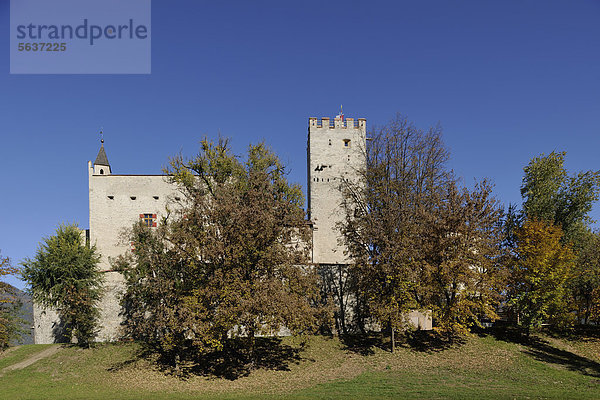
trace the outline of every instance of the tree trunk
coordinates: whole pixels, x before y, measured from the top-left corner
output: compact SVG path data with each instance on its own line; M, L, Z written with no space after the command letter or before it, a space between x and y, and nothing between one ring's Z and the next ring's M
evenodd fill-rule
M342 330L342 334L347 334L347 331L345 317L346 310L345 309L344 298L343 279L343 275L342 266L338 264L338 296L340 312L340 323Z
M255 368L256 364L255 349L255 334L254 329L249 329L248 334L249 342L250 364L252 368Z
M587 297L586 295L586 300L585 319L585 324L586 326L589 322L590 311L591 305L591 300L588 295Z
M179 374L180 370L180 359L179 350L175 350L178 352L175 354L174 361L174 370L175 374Z
M391 317L390 318L390 326L391 336L390 334L391 340L391 352L394 353L395 351L395 342L394 329Z

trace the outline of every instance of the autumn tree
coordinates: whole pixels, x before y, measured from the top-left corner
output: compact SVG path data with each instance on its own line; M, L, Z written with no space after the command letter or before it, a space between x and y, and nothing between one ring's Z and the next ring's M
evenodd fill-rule
M416 127L404 117L397 115L395 119L371 132L366 151L366 168L359 172L362 179L358 182L346 182L342 187L346 219L340 228L350 255L355 262L352 272L357 284L357 295L366 299L372 317L389 327L391 333L405 328L407 311L425 305L419 291L418 261L421 256L418 240L421 211L429 207L435 190L453 180L452 175L445 167L449 154L442 141L441 130L438 126L425 131Z
M166 172L172 183L178 185L182 194L179 204L172 206L172 213L156 228L134 227L131 239L135 247L131 256L118 260L127 281L125 304L128 309L127 329L132 336L148 342L176 363L191 352L208 352L222 349L227 342L228 335L248 337L251 350L257 333L277 333L283 326L294 332L309 330L316 325L318 286L316 272L308 266L308 247L310 230L305 220L301 187L287 183L285 169L277 157L263 144L249 146L245 163L232 154L226 140L221 139L216 144L203 139L199 154L188 161L179 156L172 159Z
M573 268L574 255L570 247L561 242L563 233L560 227L543 221L535 220L526 220L516 234L517 240L516 255L510 266L511 272L509 287L509 304L512 305L517 315L518 324L528 329L539 326L543 323L553 323L557 325L569 324L568 314L564 312L567 306L568 296L565 283L572 272Z
M20 330L21 321L18 314L20 303L16 297L15 288L7 283L0 281L0 351L9 346L10 339L14 339ZM0 277L18 273L17 269L12 266L9 258L0 256Z
M62 224L56 230L55 235L46 238L41 242L33 259L27 258L23 263L22 275L29 285L29 291L34 301L45 307L55 308L65 328L66 337L71 340L76 339L78 346L88 347L95 337L98 324L99 313L97 304L101 296L102 274L96 267L100 257L97 253L95 246L88 246L77 225Z
M484 180L471 191L459 187L452 172L445 167L450 155L442 141L441 128L435 127L425 131L417 128L404 117L398 116L387 125L373 132L366 151L367 163L360 182L347 182L343 188L346 219L341 229L350 254L355 263L354 269L359 295L366 297L372 317L389 327L394 348L393 331L406 329L408 312L413 309L432 310L438 330L451 333L464 333L473 325L478 325L482 318L496 319L494 307L499 301L505 274L499 262L501 237L500 210L491 193L492 186Z
M461 188L452 181L436 194L433 207L423 210L423 216L418 236L420 252L417 258L421 273L419 280L420 302L431 307L437 322L437 330L449 334L465 334L474 326L480 326L483 319L492 320L497 319L496 308L501 300L506 281L506 270L502 264L502 228L500 223L501 209L492 195L492 187L485 179L472 190Z

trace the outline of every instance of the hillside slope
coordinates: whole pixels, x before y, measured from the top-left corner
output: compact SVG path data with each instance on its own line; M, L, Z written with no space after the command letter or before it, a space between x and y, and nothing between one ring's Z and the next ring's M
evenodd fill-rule
M84 350L73 347L62 347L55 353L20 370L8 370L9 366L23 361L48 348L40 345L22 346L0 357L0 371L4 370L0 399L33 399L44 398L67 399L124 399L147 398L151 399L231 398L540 398L600 398L600 339L590 335L567 339L548 336L536 337L529 341L513 340L497 334L468 338L463 344L449 346L428 342L415 342L401 346L394 355L386 351L377 338L352 338L343 342L337 338L311 337L304 346L300 338L266 339L256 363L259 368L251 370L216 359L207 360L187 370L187 375L175 376L158 368L151 358L142 356L141 348L134 343L106 344Z

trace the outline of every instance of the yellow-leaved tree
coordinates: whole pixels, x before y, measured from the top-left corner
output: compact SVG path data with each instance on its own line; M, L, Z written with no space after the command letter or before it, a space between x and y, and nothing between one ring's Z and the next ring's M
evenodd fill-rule
M544 323L551 323L558 326L563 326L572 323L570 313L565 313L569 293L565 284L573 270L574 262L574 254L569 246L561 243L563 233L560 227L538 220L526 220L516 233L516 243L515 256L511 265L511 276L509 288L509 302L517 316L517 321L519 325L528 329L540 326Z

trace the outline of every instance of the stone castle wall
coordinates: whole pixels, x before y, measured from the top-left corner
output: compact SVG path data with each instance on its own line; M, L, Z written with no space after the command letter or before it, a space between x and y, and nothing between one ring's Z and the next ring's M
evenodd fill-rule
M88 162L89 184L89 238L91 244L95 244L101 257L99 267L105 274L105 293L100 304L100 330L97 337L98 342L118 339L122 322L120 300L125 289L123 275L112 270L111 260L131 250L131 244L126 241L122 234L145 214L152 214L158 224L165 213L168 202L180 196L176 186L168 183L163 175L121 175L111 174L110 166L94 165ZM338 225L344 218L341 206L342 198L339 188L345 180L358 181L361 169L365 169L366 119L343 119L338 117L333 120L309 118L307 153L307 188L309 216L313 225L312 252L312 264L335 272L338 266L349 264L349 258L344 254L345 246L341 243ZM56 312L34 305L35 343L53 343L59 322ZM415 315L411 315L416 325L430 326L430 317L428 322ZM346 311L350 321L352 311L350 306Z
M156 215L155 222L159 221L165 214L166 206L170 196L179 196L176 186L168 183L165 176L153 175L101 175L93 174L89 165L89 187L90 243L96 245L101 258L99 268L105 272L105 294L100 304L101 314L101 329L96 340L103 341L109 341L117 338L122 320L120 316L120 299L125 289L123 276L119 273L112 271L110 260L131 250L131 245L123 235L132 225L140 220L140 215L147 214Z
M125 231L132 227L134 223L140 221L140 214L149 214L156 215L154 221L159 222L165 215L166 206L170 198L180 196L176 186L168 183L165 176L159 175L112 175L109 168L102 168L103 174L89 162L88 166L89 182L89 234L90 244L95 245L101 257L98 268L105 273L104 294L100 302L100 328L96 340L101 341L109 341L117 339L120 334L120 326L122 322L120 300L125 289L124 280L121 274L112 270L111 260L131 250L131 245L124 236ZM55 311L34 304L35 343L53 343L61 338L55 337L56 329L61 324Z

